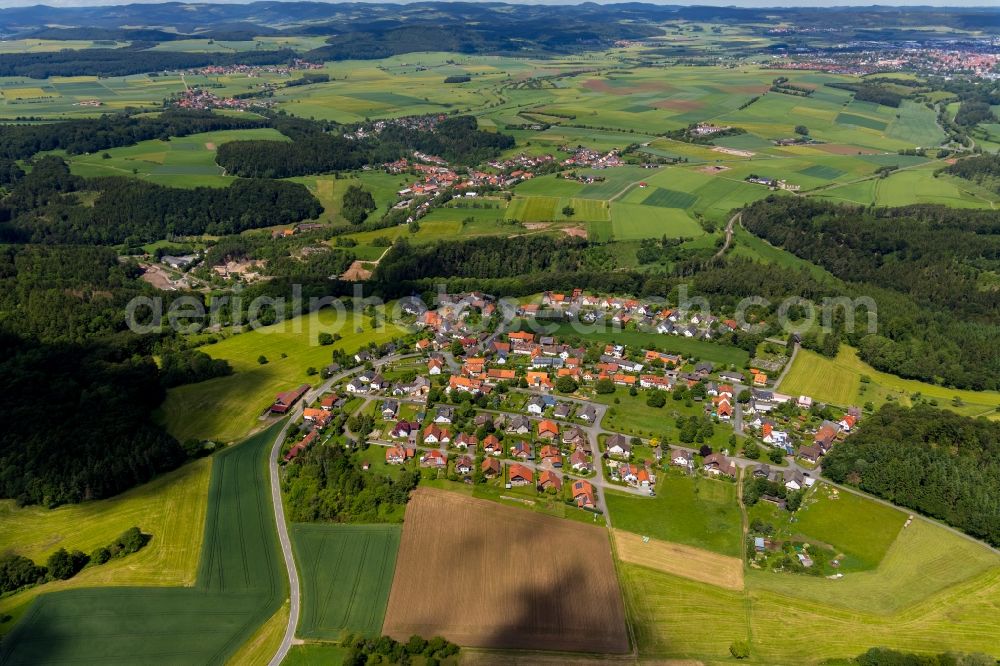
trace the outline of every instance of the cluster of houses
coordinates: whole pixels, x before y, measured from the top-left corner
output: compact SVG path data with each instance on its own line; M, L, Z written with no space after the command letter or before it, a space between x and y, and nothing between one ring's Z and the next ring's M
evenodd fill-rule
M476 197L479 190L492 190L509 188L525 180L533 178L537 173L531 169L553 161L553 156L523 156L490 164L499 164L504 169L496 173L492 173L473 168L469 168L460 173L448 165L447 161L435 156L413 152L414 162L404 158L383 165L386 171L393 174L406 173L416 173L420 179L396 193L402 200L395 205L399 208L408 207L417 196L434 196L445 190L451 189L464 192L464 197Z
M709 123L702 122L697 124L689 130L693 136L709 136L733 129L731 126L720 126Z
M528 172L553 163L555 160L554 156L550 154L536 155L528 155L523 153L513 157L501 160L500 159L489 161L487 164L491 167L501 172L510 173L513 177L513 173L519 171L524 172Z
M404 304L424 330L414 347L424 354L427 370L400 380L398 374L363 368L333 394L303 410L305 436L284 457L289 462L316 441L319 432L333 421L331 412L352 395L379 396L374 415L384 421L373 441L384 446L386 464L403 464L414 459L421 467L446 471L468 479L477 474L515 486L532 486L565 494L565 483L584 481L572 498L582 506L594 506L594 488L584 480L602 463L610 481L653 491L659 470L671 466L694 472L696 455L683 448L654 447L650 461L634 455L633 439L612 433L605 442L603 460L598 462L587 428L599 420L599 406L561 398L551 392L562 378L569 377L580 384L605 380L622 387L669 391L681 385L696 390L706 414L724 423L741 413L743 427L755 432L764 444L814 464L855 427L861 412L854 407L839 419L832 415L817 426L808 417L814 402L807 396L791 397L766 388L767 376L761 372L717 371L711 362L691 363L681 356L653 350L632 350L616 342L588 348L566 344L555 337L525 331L487 332L466 325L470 311L488 318L499 306L493 297L480 292L442 295L434 310ZM426 410L427 397L436 390L455 399L456 394L489 395L502 383L501 396L515 383L535 390L529 395L522 394L516 408L499 411L457 412L460 408L445 404ZM541 300L547 308L566 309L576 306L657 317L664 314L634 299L589 296L576 289L571 293L546 292ZM736 477L738 467L725 453L713 452L698 457L700 470L709 476ZM795 491L811 485L811 479L794 471L778 472L765 466L754 467L754 472ZM277 395L269 411L285 415L307 394L308 384ZM359 365L374 359L363 349L352 359ZM457 358L450 356L457 340L465 352ZM421 405L416 412L400 409L406 403Z
M248 98L240 99L232 97L220 97L208 90L196 87L191 87L177 94L172 100L172 104L178 108L199 110L222 109L245 111L257 108L273 106L275 102L269 99L259 98Z
M288 75L297 70L318 70L323 68L323 63L314 63L296 58L289 63L266 65L233 64L229 65L212 65L186 70L189 74L213 77L214 76L243 75L249 77L256 77L266 74Z
M415 458L421 467L442 470L452 469L457 476L468 478L478 470L487 479L505 478L510 487L534 485L538 491L562 492L565 472L586 476L593 471L586 434L578 427L563 428L552 420L542 419L536 423L525 416L487 413L478 414L473 422L478 428L487 425L493 430L481 439L474 434L462 431L454 434L451 427L454 417L454 408L441 404L424 426L418 421L398 420L387 433L392 441L385 450L386 464L403 464ZM594 508L597 500L592 484L583 479L573 479L573 498L580 507Z
M836 441L851 431L860 416L860 412L855 408L851 408L845 416L837 423L825 419L815 433L811 444L801 446L797 454L800 458L814 464L819 462L820 458L830 451Z
M447 118L447 114L427 114L429 115L409 116L395 118L381 119L360 124L344 134L345 138L352 139L361 139L379 134L389 127L397 126L412 130L425 131L433 131L439 123Z
M595 169L600 169L624 166L625 164L618 150L614 149L607 152L603 152L580 146L576 147L562 146L560 150L571 153L571 157L564 159L561 164L567 167L581 167Z
M525 304L518 314L532 319L543 312L548 315L557 314L568 320L577 320L590 325L604 320L621 328L633 323L638 328L662 334L669 334L683 337L710 340L722 334L742 328L735 319L723 319L701 311L689 312L641 301L637 299L590 295L576 288L572 293L544 292L540 304Z

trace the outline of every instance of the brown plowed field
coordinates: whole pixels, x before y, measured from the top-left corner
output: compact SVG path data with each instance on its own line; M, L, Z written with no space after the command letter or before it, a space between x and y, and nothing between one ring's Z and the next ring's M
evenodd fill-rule
M463 646L610 653L627 652L628 644L623 603L612 559L608 534L601 528L547 516L441 490L421 489L415 492L407 508L402 539L382 633L404 641L414 634L430 637L439 634Z

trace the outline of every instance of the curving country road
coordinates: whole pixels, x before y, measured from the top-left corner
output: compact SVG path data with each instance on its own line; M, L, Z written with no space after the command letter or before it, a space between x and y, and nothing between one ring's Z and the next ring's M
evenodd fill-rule
M279 666L287 655L293 642L300 611L300 586L282 502L277 464L283 443L296 415L294 412L276 438L270 454L269 467L272 501L278 534L289 581L290 605L289 620L281 643L276 653L269 662L270 666ZM301 410L301 406L294 411Z
M278 461L283 443L291 426L296 422L304 407L322 394L330 390L333 384L362 371L364 366L359 366L340 373L331 377L316 388L306 393L288 415L288 420L276 438L272 448L269 460L269 472L273 507L278 535L289 581L290 607L289 616L282 642L269 662L269 666L279 666L287 655L293 643L300 613L300 585L281 497ZM418 355L411 353L400 353L384 357L374 362L375 367Z

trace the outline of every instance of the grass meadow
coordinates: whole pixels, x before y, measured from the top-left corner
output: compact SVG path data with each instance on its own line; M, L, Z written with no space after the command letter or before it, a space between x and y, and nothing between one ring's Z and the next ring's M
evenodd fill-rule
M876 370L861 360L853 348L842 345L836 358L831 359L801 348L790 370L778 387L781 392L792 395L808 395L817 400L840 406L860 405L870 401L876 406L890 400L905 405L913 404L915 398L937 401L938 406L968 416L984 416L994 418L999 414L996 410L1000 403L1000 392L956 389L903 378Z
M12 500L4 500L0 505L0 552L14 552L42 564L50 554L59 548L78 549L86 553L109 543L128 528L136 526L153 537L142 550L127 557L85 569L67 581L57 581L0 598L0 613L20 617L35 598L42 594L80 587L110 586L190 586L195 581L205 522L208 490L212 460L205 458L185 465L150 482L113 498L48 509L35 506L17 509ZM13 622L0 624L0 634L10 630Z
M693 546L725 555L739 557L741 550L741 520L736 498L736 484L719 480L668 474L663 474L657 484L657 496L653 498L632 495L611 490L607 491L606 498L612 523L616 528L662 540Z
M212 357L229 361L234 370L232 375L170 389L158 415L170 433L182 441L189 438L229 441L239 439L261 424L259 417L272 402L275 394L305 383L316 383L318 375L308 376L305 371L311 367L319 369L332 362L331 351L336 348L353 351L371 342L383 343L400 334L401 330L389 322L373 330L369 319L351 312L344 318L338 318L335 309L326 308L281 323L234 335L216 344L200 348ZM318 336L320 332L339 333L343 338L330 346L318 345ZM262 354L269 361L262 365L257 360Z
M743 349L713 342L651 332L628 330L606 330L597 327L587 326L577 331L575 327L567 323L559 325L551 334L561 339L568 340L578 339L593 342L614 342L644 349L653 349L669 353L678 353L689 359L708 360L720 365L732 365L741 368L750 357Z
M878 566L896 538L908 515L899 510L848 492L840 492L822 483L817 489L811 492L801 508L795 515L795 523L790 529L803 537L830 545L842 554L840 571L846 573L851 571L872 569Z
M240 648L280 607L287 593L270 498L267 457L280 424L214 456L201 554L195 587L83 587L38 596L0 647L0 660L5 664L33 664L71 661L113 663L159 662L194 663L223 662Z
M376 637L380 635L393 576L401 531L398 525L352 525L294 524L291 531L293 546L303 584L303 606L297 634L303 639L339 640L347 633Z
M71 171L77 175L88 177L115 176L135 176L163 185L177 187L228 186L235 178L226 176L223 169L215 163L216 149L225 142L240 140L261 140L288 141L286 137L276 130L268 128L255 129L228 130L202 133L176 138L165 141L157 139L145 141L133 145L70 158Z
M932 653L954 650L1000 654L1000 618L995 609L1000 587L1000 556L983 545L920 518L903 528L906 512L841 492L836 500L825 485L811 495L790 529L798 537L830 544L847 555L840 579L746 569L745 590L733 591L632 564L619 563L619 571L640 654L647 658L682 658L714 663L728 660L728 646L732 640L750 640L752 664L806 664L849 659L874 646ZM619 495L608 495L613 520ZM692 626L712 627L712 631L689 631Z

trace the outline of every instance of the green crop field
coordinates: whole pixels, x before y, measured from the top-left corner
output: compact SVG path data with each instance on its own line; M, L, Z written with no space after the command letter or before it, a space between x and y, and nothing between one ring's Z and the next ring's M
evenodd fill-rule
M0 119L11 119L28 115L46 119L73 117L90 117L122 110L128 107L155 109L160 108L164 99L184 89L184 84L179 75L173 74L151 77L144 74L124 77L99 78L92 76L56 77L40 80L21 77L0 77ZM40 88L41 94L33 91L29 96L18 92L25 88ZM101 106L84 106L81 101L100 100ZM66 44L66 42L51 42L55 44Z
M112 588L80 588L39 596L0 647L0 662L8 665L68 662L135 663L143 662L220 663L239 648L279 608L287 590L274 523L267 469L267 456L280 424L214 456L201 556L195 588L116 587Z
M887 127L887 123L883 121L851 113L842 113L837 116L836 121L841 124L846 125L852 125L881 131Z
M260 423L258 417L272 402L275 394L316 380L305 373L309 367L319 369L332 362L331 353L335 347L353 351L371 342L383 343L400 334L402 330L389 322L373 331L369 319L349 311L341 318L333 307L297 317L281 323L232 336L214 345L200 348L211 356L229 361L235 371L233 375L170 389L159 414L168 429L177 439L198 438L219 441L231 441L244 436ZM339 333L343 338L330 346L318 345L318 336L320 332ZM262 354L268 361L264 366L257 362Z
M664 208L616 201L611 203L612 234L615 240L636 240L646 238L658 238L664 236L675 238L693 238L706 234L700 225L683 210L672 208Z
M685 192L674 191L662 188L656 188L646 196L642 203L648 206L655 206L669 208L679 208L684 209L690 207L698 199L695 196Z
M662 473L657 485L657 496L653 498L608 491L606 497L612 524L617 528L666 541L672 541L732 556L739 556L741 551L741 519L736 497L736 484L726 481Z
M618 568L626 605L639 653L646 659L659 658L695 659L707 663L718 663L731 660L729 646L733 640L745 640L748 634L747 617L743 593L662 573L641 566L618 562Z
M817 400L840 406L860 405L870 400L876 407L890 399L904 405L913 404L914 397L936 401L939 406L969 416L997 417L996 409L1000 404L1000 392L955 389L913 380L905 379L876 370L859 359L854 348L842 346L836 358L830 359L808 350L800 349L791 369L777 389L789 395L808 395ZM864 383L861 377L866 377L870 380Z
M303 584L303 607L297 635L305 639L338 640L346 633L376 636L380 635L393 576L401 531L398 525L342 525L296 524L292 526L292 541Z
M842 406L852 405L857 398L860 377L848 367L829 363L819 363L821 356L809 350L800 349L793 365L781 383L780 390L791 395L807 395L819 400Z

